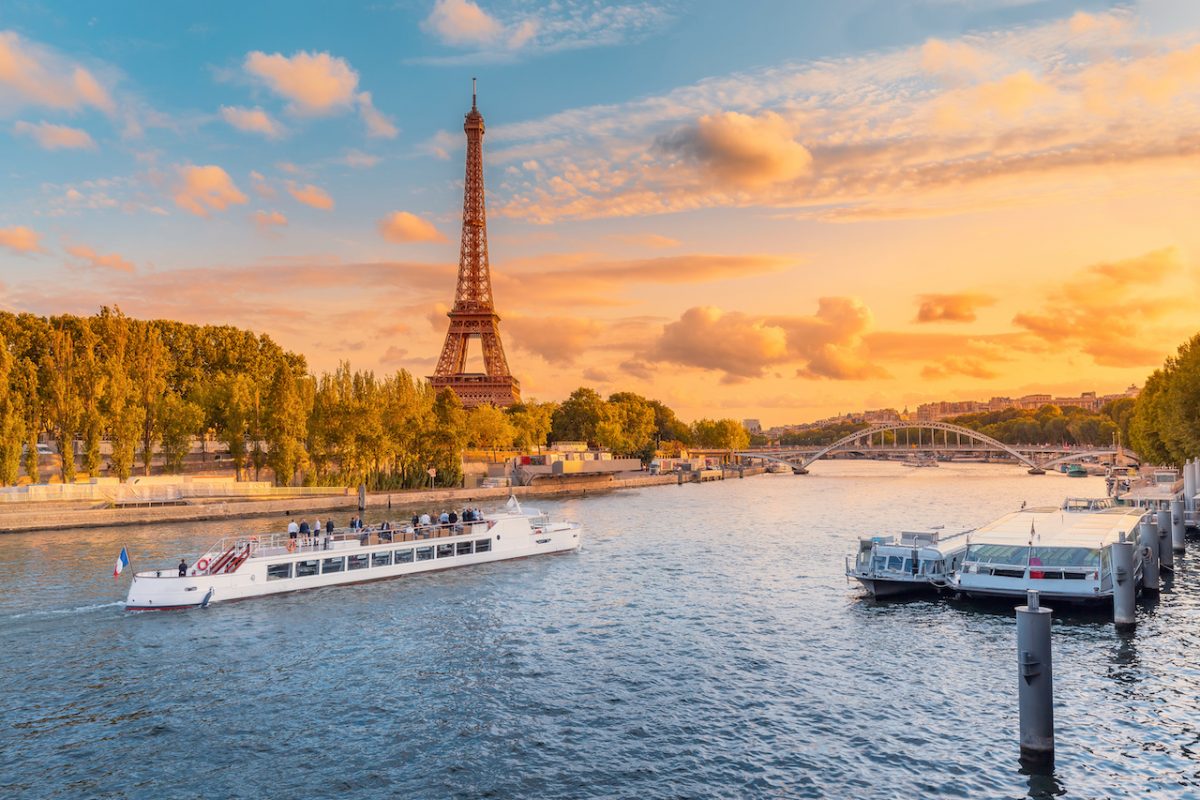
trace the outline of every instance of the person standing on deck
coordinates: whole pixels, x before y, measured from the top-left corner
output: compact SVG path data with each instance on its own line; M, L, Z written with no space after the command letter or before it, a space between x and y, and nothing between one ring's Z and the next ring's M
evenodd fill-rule
M179 564L178 571L179 577L185 577L187 573L188 568L185 560L182 558Z
M328 536L332 536L335 529L335 525L331 516L326 522L325 527L326 533Z
M297 523L293 520L288 523L287 530L289 537L289 539L294 540L297 538L299 531L299 527Z

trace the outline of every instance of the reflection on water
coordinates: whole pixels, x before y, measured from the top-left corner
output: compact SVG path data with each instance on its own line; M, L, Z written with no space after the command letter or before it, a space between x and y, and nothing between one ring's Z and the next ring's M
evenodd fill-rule
M117 551L127 545L136 570L191 560L222 534L280 529L284 519L0 536L0 657L7 679L1 699L0 795L19 797L280 797L284 796L549 797L1106 797L1139 794L1175 799L1200 796L1200 642L1194 545L1158 604L1143 604L1132 636L1117 635L1106 614L1054 614L1058 760L1049 774L1026 774L1018 764L1014 625L1010 606L930 598L875 604L843 579L843 563L859 536L947 522L983 523L1021 504L1057 503L1066 492L1102 494L1102 480L1028 476L1015 467L949 464L936 471L857 462L821 462L808 477L775 476L611 494L541 504L587 525L582 552L163 614L127 614L119 607L128 582L110 577Z

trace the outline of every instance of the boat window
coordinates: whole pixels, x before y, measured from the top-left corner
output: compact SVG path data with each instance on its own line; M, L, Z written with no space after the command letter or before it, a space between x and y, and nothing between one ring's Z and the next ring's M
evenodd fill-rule
M337 557L335 558L327 558L322 561L322 574L341 572L345 569L345 557Z
M453 557L454 553L454 544L439 544L437 547L437 558Z
M372 567L378 567L387 566L392 563L392 554L389 550L384 552L376 552L372 554Z
M273 580L290 579L292 576L292 566L291 562L276 564L270 564L267 568L267 580Z
M912 571L912 558L905 558L903 562L902 568L903 572L908 573Z
M901 570L905 559L899 556L889 556L887 567L890 570L897 571Z
M973 544L968 549L965 560L970 562L1011 565L1026 565L1029 555L1030 547L1021 545Z
M876 556L872 558L871 569L874 572L882 572L886 567L886 562L887 560L885 556Z
M491 550L491 540L488 539L475 540L475 553L487 552Z
M318 574L319 564L318 560L308 560L306 561L300 561L296 562L296 577L303 577L312 576Z
M1099 565L1100 554L1099 550L1084 548L1056 548L1034 547L1034 555L1041 560L1042 565L1053 567L1095 567Z
M348 569L350 570L363 569L368 567L369 563L369 554L355 554L348 557Z
M404 563L411 563L413 560L413 548L406 548L408 549L396 550L395 553L395 563L399 564Z
M473 553L472 552L472 541L462 541L457 543L456 548L456 554L461 556Z
M433 546L427 546L425 547L420 547L416 548L416 560L421 561L433 559Z

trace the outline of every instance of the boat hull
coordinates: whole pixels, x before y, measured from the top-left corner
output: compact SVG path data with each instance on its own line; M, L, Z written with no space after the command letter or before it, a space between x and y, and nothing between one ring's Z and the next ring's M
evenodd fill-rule
M254 557L229 574L179 576L173 571L143 572L134 576L127 596L126 611L182 610L224 602L332 586L370 582L480 564L577 550L581 542L581 526L566 522L532 532L526 523L523 531L501 522L491 527L479 524L460 535L363 545L356 540L338 543L330 549L300 548L299 552L273 552ZM317 570L312 574L301 574L306 569Z
M883 599L921 594L931 594L936 593L938 587L926 580L916 581L906 581L859 577L855 576L866 590L869 595L877 599Z

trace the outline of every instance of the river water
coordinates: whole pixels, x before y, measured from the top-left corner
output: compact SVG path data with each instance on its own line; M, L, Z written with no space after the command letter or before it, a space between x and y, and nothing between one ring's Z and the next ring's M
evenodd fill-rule
M889 463L819 462L808 476L765 476L700 485L655 487L535 505L587 525L581 552L176 612L131 614L120 608L129 580L110 576L120 546L128 546L135 570L190 561L221 534L280 527L265 520L0 536L0 796L19 798L492 797L496 798L819 797L845 798L1200 797L1200 585L1194 541L1160 601L1141 605L1136 633L1119 636L1104 618L1055 613L1054 640L1058 758L1052 775L1026 775L1017 763L1015 631L1011 605L985 607L935 599L882 604L870 601L843 577L843 559L861 535L941 523L981 524L1021 504L1057 504L1065 494L1103 494L1102 480L1028 476L1018 467L968 464L913 470Z

